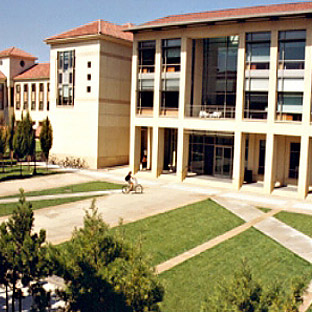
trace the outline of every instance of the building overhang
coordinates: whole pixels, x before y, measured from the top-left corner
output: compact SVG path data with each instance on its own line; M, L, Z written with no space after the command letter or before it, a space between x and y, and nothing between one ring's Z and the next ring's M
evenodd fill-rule
M156 31L173 29L190 27L211 26L221 24L240 23L245 22L268 21L275 21L292 18L312 18L312 12L311 8L306 10L297 11L291 12L281 12L267 13L263 13L248 15L231 16L227 17L207 18L196 19L190 20L162 23L149 24L132 27L124 30L125 32L129 32L136 33L146 31Z

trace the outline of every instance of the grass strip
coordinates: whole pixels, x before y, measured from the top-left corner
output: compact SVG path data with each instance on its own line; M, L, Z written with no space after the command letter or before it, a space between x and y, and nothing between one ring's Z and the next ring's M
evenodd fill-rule
M78 184L70 185L62 187L48 189L36 191L25 192L25 196L40 196L47 195L66 194L95 191L99 191L111 189L119 189L123 186L119 184L118 184L101 181L97 181L93 182L90 182ZM8 196L4 197L1 197L1 199L8 198L12 198L19 197L19 194L15 194L13 195Z
M211 200L205 200L200 202L182 207L168 212L164 213L131 223L122 226L125 236L135 243L142 241L143 252L148 253L151 257L151 261L152 265L159 264L192 248L228 231L244 223L241 219ZM116 228L111 230L117 230Z
M35 210L63 204L80 201L83 200L96 197L97 196L87 196L85 197L79 197L65 198L48 200L32 201L31 200L33 210ZM16 207L17 203L10 203L6 204L0 204L0 216L6 216L12 214L14 208Z
M265 283L273 282L274 279L287 280L297 277L312 279L312 266L308 263L255 229L251 228L243 233L203 253L160 275L166 290L165 300L162 304L162 311L167 312L199 312L201 303L207 295L212 293L217 283L232 276L234 271L239 265L244 256L252 268L256 278L260 279Z

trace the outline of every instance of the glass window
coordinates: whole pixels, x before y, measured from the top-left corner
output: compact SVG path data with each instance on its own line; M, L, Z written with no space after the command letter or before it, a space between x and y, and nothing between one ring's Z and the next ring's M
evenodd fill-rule
M163 70L166 71L171 72L175 72L180 71L180 64L181 44L181 39L165 39L163 40L162 41L162 56Z
M306 30L297 30L293 31L279 31L279 69L304 69L305 52L306 34Z
M270 39L271 35L270 32L263 32L259 33L246 33L246 63L247 69L269 69L270 55Z
M245 101L244 118L257 119L265 119L267 118L268 98L268 92L246 92L245 95Z
M286 120L290 121L292 120L297 121L301 121L302 119L303 92L302 94L302 92L295 93L285 92L280 92L278 93L277 114L277 120Z
M292 178L297 179L298 177L299 168L300 154L300 143L290 143L290 153L289 172L289 178Z
M144 73L150 73L154 72L155 60L156 43L154 39L153 41L143 41L138 43L139 55L139 72Z
M258 174L264 175L265 161L265 156L266 144L266 140L260 140L259 145L259 157Z
M58 98L58 102L57 100L58 105L73 105L74 85L75 60L75 50L67 51L58 52L58 58L59 62L58 71ZM69 96L69 90L72 90L72 96ZM90 63L91 68L91 62L88 62L88 68Z

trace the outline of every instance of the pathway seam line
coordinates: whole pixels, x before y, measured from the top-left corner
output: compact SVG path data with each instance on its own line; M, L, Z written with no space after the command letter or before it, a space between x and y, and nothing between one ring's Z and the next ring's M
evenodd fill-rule
M180 264L189 259L198 255L203 252L216 246L225 241L238 235L252 227L256 224L261 222L266 219L273 216L281 211L283 209L274 209L258 217L224 233L210 240L187 251L160 264L155 267L156 274L162 273Z

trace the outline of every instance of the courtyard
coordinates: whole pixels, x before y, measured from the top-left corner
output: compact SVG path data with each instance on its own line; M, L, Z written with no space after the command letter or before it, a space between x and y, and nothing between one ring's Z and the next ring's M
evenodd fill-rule
M213 292L218 282L231 276L243 257L248 260L256 277L268 283L275 279L289 280L295 278L306 278L308 284L312 277L312 234L311 230L312 218L312 203L282 196L264 196L244 191L239 192L189 182L177 183L166 176L157 180L148 179L142 172L137 175L139 181L144 187L144 194L122 194L120 188L128 168L122 167L109 170L75 170L65 173L27 179L3 182L0 192L0 205L14 205L19 188L24 188L27 200L39 205L34 212L36 230L43 228L47 230L47 240L54 244L63 243L70 239L73 229L81 226L85 211L91 204L92 199L96 196L96 205L104 220L115 230L122 218L123 222L122 227L128 237L135 243L140 240L144 251L150 256L150 261L165 286L166 295L161 307L163 311L199 311L201 305L208 293ZM47 201L47 196L56 197L66 201L47 206L38 204ZM306 311L310 302L308 292L306 306L302 311ZM5 213L0 219L1 222L7 219ZM50 284L55 287L51 279Z

